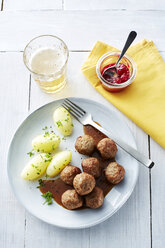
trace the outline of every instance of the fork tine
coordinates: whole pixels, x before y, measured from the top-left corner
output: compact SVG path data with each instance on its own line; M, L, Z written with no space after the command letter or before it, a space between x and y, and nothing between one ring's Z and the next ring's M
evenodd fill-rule
M64 104L66 103L62 103L61 105L75 118L77 119L81 116L78 116L78 114L74 114L76 113L72 111L69 107Z
M80 114L84 114L83 115L87 112L80 107L67 98L64 100L71 104L73 108L74 108L78 111L82 113Z
M81 118L82 116L79 112L74 109L71 105L66 102L62 103L71 111L73 111L75 114L76 115Z
M81 117L85 114L79 111L73 106L69 103L71 102L64 101L64 104L73 111L76 113L74 114L76 114L80 117Z
M73 117L77 119L78 118L67 106L63 103L60 105L63 106Z

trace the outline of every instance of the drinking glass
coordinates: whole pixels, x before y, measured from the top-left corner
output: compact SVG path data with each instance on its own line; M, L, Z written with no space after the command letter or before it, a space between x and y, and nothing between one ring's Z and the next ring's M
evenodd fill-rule
M65 86L66 82L66 77L67 63L69 55L69 52L67 47L63 40L55 36L51 35L42 35L32 39L26 46L24 50L23 57L24 62L27 68L31 73L31 74L34 79L39 85L42 90L47 93L55 93L60 90ZM33 65L34 60L35 62L38 55L38 59L35 63L35 68ZM45 58L46 55L46 60Z

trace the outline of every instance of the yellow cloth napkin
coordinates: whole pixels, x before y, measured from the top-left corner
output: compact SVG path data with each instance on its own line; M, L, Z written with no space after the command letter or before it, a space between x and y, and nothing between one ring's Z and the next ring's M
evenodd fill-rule
M137 66L137 74L135 79L133 83L121 92L111 93L105 90L102 86L97 76L96 71L96 64L99 58L105 53L111 51L117 51L117 49L99 41L96 43L94 47L86 61L82 67L82 72L94 87L99 92L114 105L148 134L163 147L165 148L165 64L162 58L157 49L152 41L143 40L143 41L138 43L134 45L129 48L128 53L134 60Z

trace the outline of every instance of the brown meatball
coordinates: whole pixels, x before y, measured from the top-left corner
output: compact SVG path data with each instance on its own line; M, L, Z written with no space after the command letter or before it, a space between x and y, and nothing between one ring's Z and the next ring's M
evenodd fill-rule
M81 195L80 197L74 189L72 190L68 190L63 193L61 199L62 203L66 208L71 210L74 209L81 207L83 205L83 201Z
M105 175L108 181L113 184L116 184L123 180L125 173L125 169L120 165L116 162L110 162L105 171Z
M76 141L75 147L78 152L85 155L91 155L94 150L95 147L95 143L93 138L92 137L88 135L83 135L85 136L79 136Z
M73 180L76 175L80 173L81 173L81 171L78 167L70 165L69 165L65 167L62 171L60 175L60 177L66 184L73 185Z
M109 159L114 158L117 152L117 147L114 141L109 138L105 138L100 141L99 142L97 145L97 149L98 149L101 155L104 159Z
M76 175L73 181L73 185L75 189L79 195L85 195L90 193L94 188L96 183L94 177L91 175L84 172L83 173Z
M83 160L81 164L84 172L85 172L89 174L90 174L96 178L98 178L101 174L101 169L98 159L94 157L89 157L91 158L87 158Z
M86 206L92 208L98 208L102 206L104 201L104 199L103 190L101 188L97 187L95 187L93 191L89 194L86 196L85 197Z

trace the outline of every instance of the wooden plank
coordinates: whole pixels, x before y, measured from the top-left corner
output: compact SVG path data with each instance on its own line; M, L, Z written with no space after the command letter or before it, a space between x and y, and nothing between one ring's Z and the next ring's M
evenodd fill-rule
M69 230L56 227L45 223L37 219L31 215L27 214L26 230L25 239L25 247L28 248L34 247L38 247L38 243L40 248L51 247L61 248L62 247L68 247L77 248L77 246L81 248L88 248L89 246L89 231L88 229L78 230Z
M159 48L159 50L164 51L164 34L163 30L165 21L165 11L110 11L45 11L25 12L21 11L17 12L0 12L0 38L1 42L0 47L0 51L23 50L26 44L34 37L43 34L53 34L63 38L70 50L90 50L97 40L101 40L121 49L128 33L132 28L132 24L133 22L133 27L138 33L137 41L145 38L149 39L153 39L156 44ZM147 22L147 26L143 24Z
M137 248L141 247L150 248L150 213L149 190L149 171L141 165L139 179L135 190L131 197L122 209L111 218L98 226L85 230L74 231L68 230L68 231L55 228L49 227L41 222L36 220L29 215L27 219L26 238L26 248L31 248L32 244L36 244L36 238L37 236L40 240L41 247L45 247L46 241L46 236L49 237L49 244L54 244L55 247L77 247L77 243L81 242L79 247L88 247L92 248L99 247L107 247L107 243L113 248L127 247L131 248L132 247ZM110 103L97 92L96 92L82 74L80 68L82 64L85 60L89 53L83 52L72 52L70 55L68 67L68 84L62 91L54 95L48 95L40 91L36 83L32 79L31 98L31 103L30 105L31 111L48 102L57 99L69 96L86 97L110 106ZM133 132L136 138L139 150L148 156L148 139L146 134L125 117L121 113L121 118L125 118ZM117 108L111 106L115 109Z
M165 150L153 140L151 138L150 145L150 149L151 159L155 162L155 166L151 171L151 194L152 200L151 204L152 210L152 232L153 248L160 248L164 247L165 241L165 237L163 231L165 228L165 215L163 207L165 203L164 190L165 186L165 182L164 178L165 170L164 164ZM165 61L165 52L160 53Z
M4 10L41 10L48 9L62 9L62 0L39 0L35 1L31 0L12 0L4 0Z
M26 70L22 62L22 53L0 53L1 69L1 75L0 90L1 94L0 101L0 117L1 121L0 138L1 163L0 184L0 194L1 198L0 203L0 248L22 248L24 245L25 212L24 208L19 204L12 193L8 182L6 166L8 147L9 147L9 143L17 127L23 119L27 114L28 110L27 108L28 104L28 91L29 75Z
M98 10L102 9L104 10L111 9L115 9L122 10L120 9L127 10L165 10L165 2L161 0L156 1L152 0L149 1L145 0L146 1L142 0L136 1L137 0L131 1L133 0L119 0L121 1L111 0L112 1L106 0L102 1L98 0L89 0L91 1L85 0L64 0L64 9L69 10Z
M151 157L155 162L155 166L152 170L151 175L152 182L151 186L152 200L152 232L153 244L153 248L160 248L164 247L165 241L164 228L165 230L165 213L164 209L165 201L165 195L164 191L165 187L165 164L164 160L165 156L165 150L161 147L154 141L151 138Z

